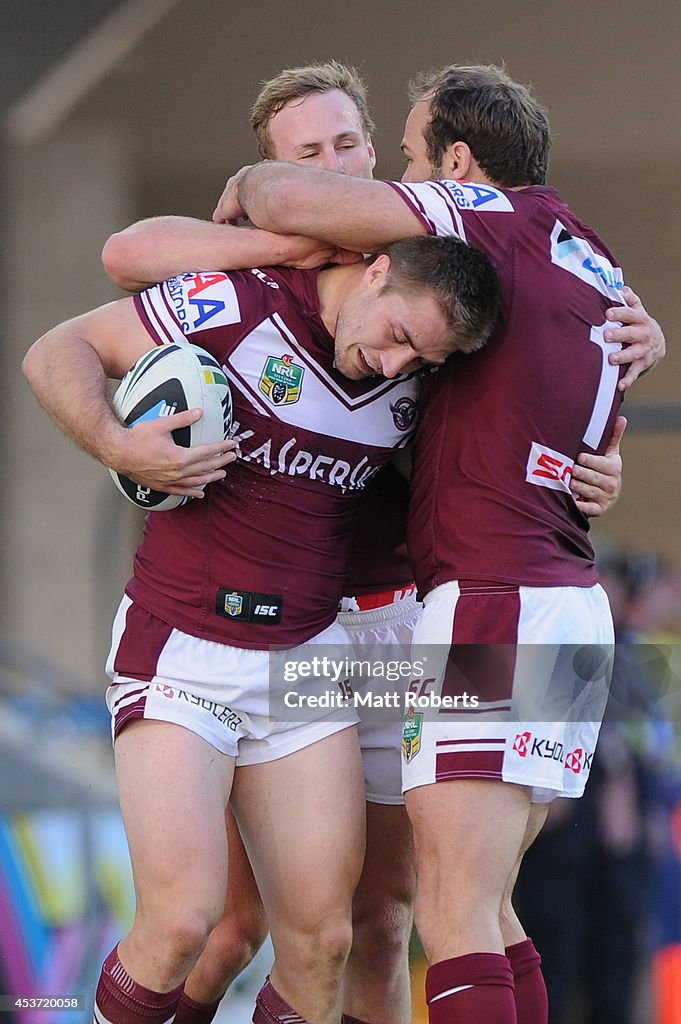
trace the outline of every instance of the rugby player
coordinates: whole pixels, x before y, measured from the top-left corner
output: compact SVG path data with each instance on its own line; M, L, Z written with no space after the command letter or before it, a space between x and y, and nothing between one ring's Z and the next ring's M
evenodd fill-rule
M417 440L411 488L410 551L425 610L416 632L416 644L443 645L448 656L437 693L452 693L463 683L476 684L484 712L473 719L457 714L414 717L405 723L404 785L415 838L418 880L416 923L430 963L426 988L431 1022L546 1020L547 1011L539 960L512 908L510 894L521 856L544 822L547 801L558 795L581 795L599 729L595 720L558 722L550 707L564 678L558 671L564 645L611 646L612 627L606 598L598 583L585 520L568 487L580 450L602 453L611 436L623 391L663 352L663 338L655 322L646 347L635 322L639 299L623 289L621 270L597 234L577 218L546 180L550 142L547 114L530 92L493 66L451 67L421 79L414 89L402 147L408 164L401 184L362 181L298 167L263 163L238 175L228 185L216 212L216 220L233 220L246 213L257 226L275 231L298 232L360 252L408 234L454 234L480 245L492 258L502 281L502 312L492 343L466 365L456 359L430 378ZM582 679L584 693L602 705L606 678ZM615 320L622 322L620 351L610 350Z
M455 239L410 239L388 248L374 259L313 271L287 270L184 274L135 297L108 304L54 328L34 343L22 366L37 397L63 431L102 463L152 489L191 494L197 499L185 507L149 515L129 583L114 622L107 699L112 716L119 798L129 844L137 901L133 927L104 961L94 1013L99 1024L172 1021L184 983L224 910L227 875L226 807L231 797L254 864L276 952L272 975L258 995L254 1022L306 1020L312 1024L337 1024L341 1014L341 978L351 939L351 905L364 854L364 803L357 736L348 708L324 709L300 723L281 713L285 681L269 673L271 648L346 644L345 630L334 622L347 567L356 500L362 486L409 438L414 426L393 413L393 404L417 400L419 370L441 365L453 350L475 350L489 335L496 320L498 284L490 262L482 253ZM106 398L106 378L119 378L142 354L167 341L199 344L220 360L234 388L234 441L179 450L170 433L197 418L197 410L123 427Z
M400 801L397 763L401 734L397 722L387 720L362 722L360 731L367 797L367 857L354 905L355 933L345 981L345 1011L353 1017L374 1022L388 1020L405 1024L410 1018L407 958L413 884L410 831ZM262 158L282 159L366 178L370 177L375 158L370 135L372 128L365 91L355 72L334 62L286 70L265 85L253 108L252 121ZM405 483L383 470L362 497L365 507L353 548L355 569L346 587L345 607L355 607L340 617L357 643L373 643L387 651L407 642L418 612L403 544L403 522L406 518ZM183 218L158 218L135 225L109 239L103 258L111 276L124 287L138 287L183 267L228 266L233 257L232 235ZM265 925L245 856L240 873L230 863L230 886L224 916L187 983L178 1014L191 1005L192 1021L210 1021L223 991L260 942ZM575 492L584 489L583 508L592 514L601 511L614 492L613 476L596 474L596 467L608 468L598 455L584 454L585 467L576 467ZM633 320L651 323L639 305L632 311ZM610 457L619 468L617 449L621 420ZM283 240L279 240L279 250L272 249L271 260L278 261Z

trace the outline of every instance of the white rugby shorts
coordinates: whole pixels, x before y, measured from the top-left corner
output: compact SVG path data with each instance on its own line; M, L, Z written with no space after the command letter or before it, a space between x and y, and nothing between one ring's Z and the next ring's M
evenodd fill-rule
M405 713L402 745L404 790L438 782L463 778L493 779L530 787L533 802L547 802L558 796L581 797L588 776L607 699L614 649L614 632L607 596L600 585L589 587L530 588L483 581L454 581L439 586L427 595L414 638L414 659L426 659L429 677Z
M381 661L389 667L395 663L410 664L413 633L422 611L422 604L412 595L385 606L365 611L340 612L337 620L347 632L353 653L352 658L359 665ZM358 729L365 781L366 800L375 804L403 805L400 756L402 736L403 707L401 701L399 706L386 708L356 707L360 719ZM402 697L411 679L402 673L397 679L388 677L397 673L386 672L383 676L376 672L352 675L349 681L356 694L372 693L376 698L399 691Z
M175 629L132 602L126 594L120 605L112 627L112 644L105 668L112 681L105 698L111 715L114 741L126 724L137 717L175 723L193 731L223 753L236 758L236 766L262 763L279 759L357 723L353 708L319 708L305 715L305 721L293 721L293 710L276 720L271 716L287 686L270 678L270 652L244 649L194 637ZM321 644L324 651L347 650L348 639L342 627L336 622L304 644L305 653ZM291 657L304 648L292 649Z

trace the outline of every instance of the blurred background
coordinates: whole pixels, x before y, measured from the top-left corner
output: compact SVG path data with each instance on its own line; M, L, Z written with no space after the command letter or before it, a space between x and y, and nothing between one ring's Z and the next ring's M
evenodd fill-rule
M228 174L256 158L247 113L262 81L286 66L333 58L358 66L367 81L376 124L377 176L400 178L406 82L419 70L456 62L505 62L512 77L531 84L549 109L555 137L550 178L575 210L601 233L625 269L625 277L666 331L669 354L626 398L625 490L616 509L594 528L622 639L633 651L622 663L623 706L638 708L630 718L615 711L604 734L602 766L581 805L558 805L520 883L523 908L545 957L554 1003L551 1024L677 1024L681 1019L681 785L678 772L678 639L681 632L681 423L679 309L681 13L677 0L659 0L649 9L634 0L458 4L347 0L253 0L243 5L212 0L5 0L0 7L0 286L2 294L0 369L8 389L0 445L6 491L0 533L0 993L90 993L102 959L131 919L132 899L124 835L118 818L103 696L110 623L127 575L142 521L114 490L107 472L66 441L39 410L19 372L20 359L33 340L55 323L119 295L100 267L100 249L110 233L145 215L177 213L209 218ZM223 1013L234 1024L250 1019L250 984L259 987L266 961ZM422 963L415 943L415 1017L419 1017Z

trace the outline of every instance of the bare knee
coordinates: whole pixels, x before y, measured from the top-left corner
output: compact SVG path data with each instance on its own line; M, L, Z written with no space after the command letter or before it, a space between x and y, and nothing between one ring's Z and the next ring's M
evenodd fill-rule
M203 950L216 923L214 914L198 910L178 914L165 923L160 941L165 948L173 951L178 958L196 959Z
M383 899L369 898L358 898L353 908L353 936L351 958L361 960L369 968L379 967L383 968L387 963L401 963L408 951L413 921L413 901L414 895L410 888L402 893L384 894Z
M178 912L151 915L138 909L133 928L120 945L122 963L135 973L137 964L148 962L149 950L153 950L156 972L153 985L147 982L151 988L173 980L173 985L188 975L205 947L215 923L215 915L208 912L178 908Z
M352 939L352 926L350 920L338 920L326 922L316 929L314 935L310 937L312 941L310 948L313 953L317 949L317 955L327 963L333 969L337 969L340 973L344 967L351 949Z
M268 933L268 924L263 910L245 917L236 917L226 913L210 935L210 947L219 952L219 958L222 965L226 988L252 960L262 945Z
M318 974L320 970L331 977L341 976L349 955L352 942L352 926L349 920L328 918L305 927L288 931L279 944L275 938L275 948L282 947L286 949L286 959L293 964L297 964L301 972Z

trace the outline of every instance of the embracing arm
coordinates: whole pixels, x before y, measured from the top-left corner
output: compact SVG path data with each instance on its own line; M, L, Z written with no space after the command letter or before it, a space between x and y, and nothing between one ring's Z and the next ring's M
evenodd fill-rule
M317 266L336 260L337 248L301 236L284 235L260 230L178 216L163 216L140 221L111 236L104 245L101 258L107 274L119 287L133 292L188 271L235 270L274 265Z
M297 232L355 251L371 252L388 243L407 237L427 233L424 225L392 187L385 182L353 178L328 171L291 164L266 161L256 165L244 168L229 180L213 215L214 222L221 223L247 215L257 225L272 232ZM624 345L623 350L609 355L611 364L627 364L627 371L619 383L620 390L627 390L640 374L655 364L665 354L665 340L659 324L649 315L638 297L627 287L623 291L626 305L609 309L607 315L614 325L605 332L606 341Z
M303 234L358 252L370 252L388 243L408 237L427 233L425 227L394 190L385 182L355 178L330 171L271 161L266 161L241 171L228 182L212 218L218 222L234 220L246 214L256 225L269 231Z
M105 465L147 486L170 493L202 496L200 486L225 476L222 467L235 458L231 450L220 458L218 454L234 446L225 442L188 449L175 445L171 431L200 419L201 411L196 409L141 423L130 429L123 426L115 415L107 396L107 378L120 379L142 354L154 346L135 311L132 299L124 299L107 305L55 327L36 341L24 358L22 369L37 398L60 429L83 449Z
M618 342L626 346L623 350L610 356L609 361L614 364L624 363L628 365L627 371L619 382L619 390L623 391L630 387L641 374L654 366L666 354L666 344L664 335L658 322L648 314L639 297L629 288L625 286L622 291L626 305L611 308L606 311L606 318L622 325L606 329L604 336L607 342Z
M589 517L598 517L606 513L616 502L621 491L623 465L620 453L620 445L627 423L625 416L617 416L612 437L605 453L601 456L585 453L581 453L574 465L571 483L571 490L582 512Z

